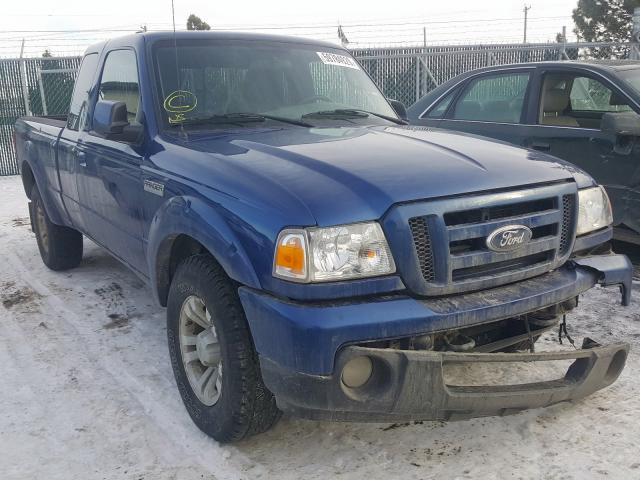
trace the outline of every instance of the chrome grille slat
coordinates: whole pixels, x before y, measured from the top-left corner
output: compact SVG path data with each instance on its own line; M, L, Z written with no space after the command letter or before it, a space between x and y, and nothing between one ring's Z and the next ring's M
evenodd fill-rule
M558 244L557 236L547 236L530 242L525 246L517 250L510 252L477 251L461 254L451 255L450 265L452 270L477 266L484 265L527 256L546 251L556 249Z
M531 214L523 216L515 216L497 220L482 223L466 224L448 227L449 237L449 241L465 240L471 238L478 238L487 236L496 229L511 224L518 224L533 228L557 223L562 220L562 213L559 209L545 210L539 214Z

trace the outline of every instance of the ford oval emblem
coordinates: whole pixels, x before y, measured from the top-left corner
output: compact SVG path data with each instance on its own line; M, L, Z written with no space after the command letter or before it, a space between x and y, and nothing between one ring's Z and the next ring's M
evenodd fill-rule
M527 244L532 239L532 230L523 225L508 225L497 229L488 236L486 240L486 245L490 250L498 252L506 252L516 250Z

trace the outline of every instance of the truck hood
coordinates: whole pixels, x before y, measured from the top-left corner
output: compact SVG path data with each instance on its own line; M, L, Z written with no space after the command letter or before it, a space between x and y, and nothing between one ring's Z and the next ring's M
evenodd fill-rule
M388 127L324 128L290 128L274 130L237 131L233 136L225 135L191 138L186 146L190 149L213 155L228 168L221 169L231 176L240 175L254 185L260 185L260 192L233 192L239 197L255 195L250 200L268 201L270 197L281 206L283 198L299 201L321 227L380 218L393 204L447 196L559 181L575 180L580 188L593 184L591 178L575 167L560 160L538 152L519 148L500 142L462 133L429 128L392 126ZM224 180L219 176L210 180L216 183ZM209 182L206 177L199 176L203 182Z

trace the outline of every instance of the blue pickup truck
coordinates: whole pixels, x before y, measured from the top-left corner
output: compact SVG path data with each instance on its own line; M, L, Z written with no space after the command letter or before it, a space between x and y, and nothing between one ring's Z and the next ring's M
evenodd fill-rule
M45 265L54 270L70 269L81 263L84 236L102 246L148 283L157 303L167 307L167 331L171 361L184 406L198 427L220 441L232 441L270 429L283 411L306 418L380 422L413 419L444 419L505 414L580 398L614 382L625 366L628 344L603 345L586 338L581 349L536 353L534 341L551 328L566 332L566 314L577 306L579 295L598 284L620 286L623 305L630 301L632 269L627 257L611 253L611 209L606 193L585 172L545 154L466 134L405 125L402 105L385 97L348 52L331 44L294 38L229 33L181 32L136 34L91 46L83 57L67 117L23 117L16 124L17 155L38 247ZM451 366L572 360L564 377L532 383L500 385L470 385L449 376Z

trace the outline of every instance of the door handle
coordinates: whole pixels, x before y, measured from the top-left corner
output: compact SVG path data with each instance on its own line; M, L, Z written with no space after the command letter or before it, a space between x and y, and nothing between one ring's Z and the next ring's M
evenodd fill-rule
M530 144L529 148L540 151L550 151L551 147L549 143L535 141Z
M84 167L86 167L87 166L86 157L85 153L81 151L76 151L76 157L78 161L79 166Z

